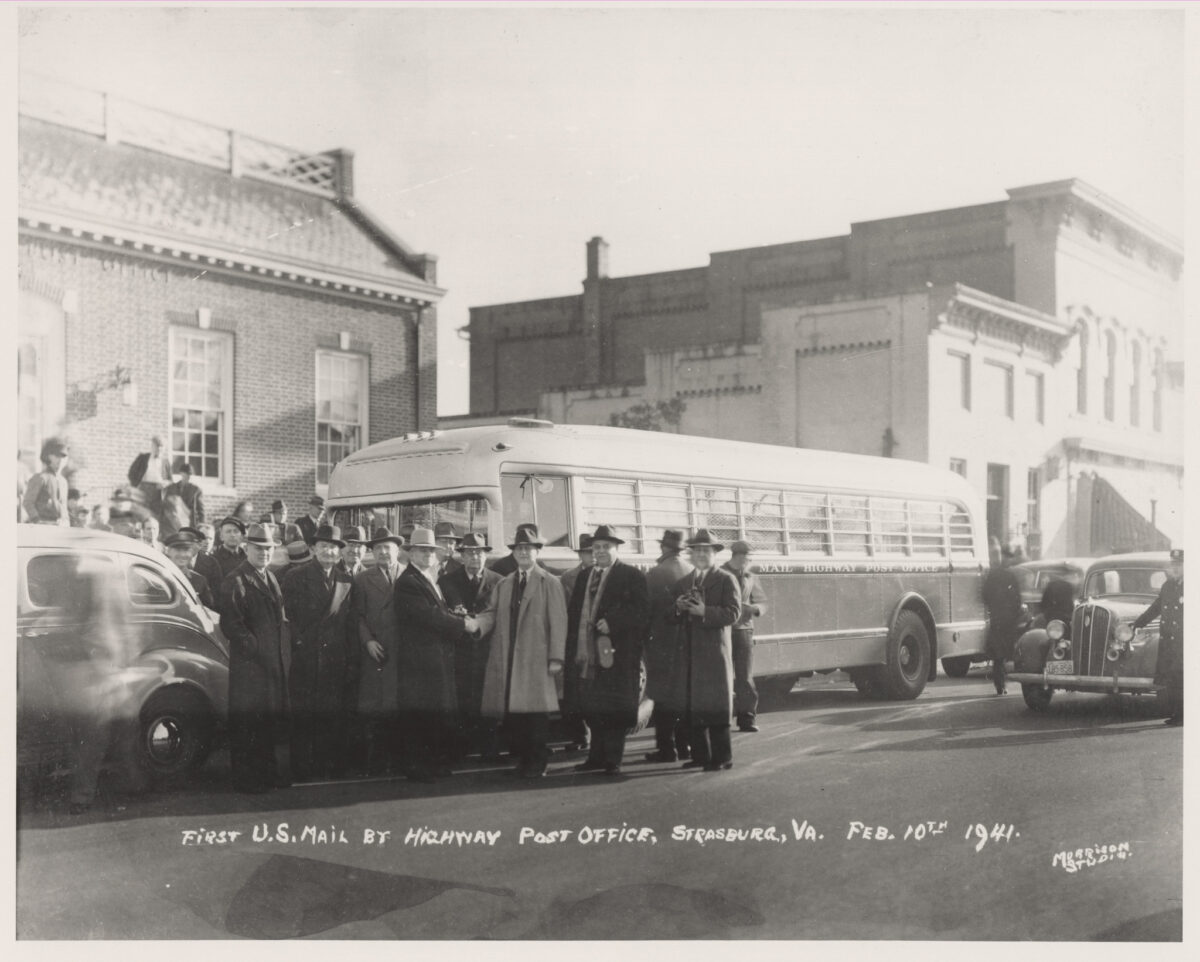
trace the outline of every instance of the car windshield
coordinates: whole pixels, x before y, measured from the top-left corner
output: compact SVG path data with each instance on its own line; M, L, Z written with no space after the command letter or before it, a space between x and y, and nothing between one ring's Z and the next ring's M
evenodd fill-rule
M1093 569L1089 572L1086 588L1086 595L1090 598L1117 595L1128 595L1143 596L1153 599L1168 576L1164 568L1150 567L1121 567L1111 566Z

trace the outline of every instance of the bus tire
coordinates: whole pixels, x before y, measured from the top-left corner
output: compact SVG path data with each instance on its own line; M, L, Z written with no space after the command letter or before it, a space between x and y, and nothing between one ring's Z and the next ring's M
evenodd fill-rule
M1045 686L1033 684L1022 684L1022 695L1028 708L1035 711L1044 712L1048 710L1053 694L1053 689Z
M943 658L941 663L944 672L947 677L956 678L961 678L966 677L972 664L972 660L970 656L957 656Z
M887 696L895 700L910 700L915 698L923 691L929 674L931 653L929 637L924 622L915 612L905 610L898 614L887 643L887 661L882 670L882 680Z
M854 669L850 671L851 679L860 695L864 698L870 700L882 700L887 697L886 691L882 681L880 667L874 666L873 667Z

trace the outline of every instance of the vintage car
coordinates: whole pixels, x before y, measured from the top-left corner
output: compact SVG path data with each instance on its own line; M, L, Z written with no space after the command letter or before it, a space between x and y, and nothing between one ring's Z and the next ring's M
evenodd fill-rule
M1012 567L1019 581L1022 601L1031 619L1040 613L1042 596L1047 585L1053 580L1065 580L1075 586L1076 601L1082 597L1082 589L1084 576L1093 559L1089 558L1057 558L1023 562Z
M1168 552L1117 554L1092 561L1083 579L1083 599L1075 608L1069 625L1053 619L1045 627L1028 630L1019 638L1014 651L1014 670L1007 678L1022 685L1024 700L1030 708L1041 712L1048 707L1055 689L1115 694L1151 692L1156 688L1153 681L1158 649L1158 622L1136 631L1131 624L1154 600L1167 576Z
M212 613L201 604L190 584L167 558L137 540L108 533L52 526L20 524L18 530L17 577L18 769L32 775L61 772L73 764L86 735L102 732L100 753L131 759L142 785L178 778L202 763L223 728L227 716L228 648Z

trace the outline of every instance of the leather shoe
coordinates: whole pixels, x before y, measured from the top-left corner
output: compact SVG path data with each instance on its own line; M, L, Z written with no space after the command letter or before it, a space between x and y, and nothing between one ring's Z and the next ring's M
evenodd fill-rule
M678 759L676 753L665 753L661 751L655 751L644 754L644 759L649 762L659 763L674 762Z
M738 730L741 732L750 733L755 733L759 732L759 728L754 723L750 722L739 726Z
M619 765L608 765L603 769L603 773L605 776L614 777L619 776L623 773Z
M573 767L575 771L583 772L592 771L599 771L604 769L605 767L602 763L588 760L578 764Z
M733 765L733 761L728 761L721 763L711 763L704 766L703 770L707 772L713 772L732 769Z

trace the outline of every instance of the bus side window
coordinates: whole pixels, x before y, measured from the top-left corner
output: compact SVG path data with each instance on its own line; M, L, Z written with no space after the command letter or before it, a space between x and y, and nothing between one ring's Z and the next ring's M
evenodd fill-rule
M548 546L570 546L567 478L561 476L519 475L501 475L501 494L503 502L503 532L505 538L514 536L518 525L524 523L537 523L541 540Z

